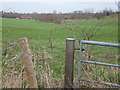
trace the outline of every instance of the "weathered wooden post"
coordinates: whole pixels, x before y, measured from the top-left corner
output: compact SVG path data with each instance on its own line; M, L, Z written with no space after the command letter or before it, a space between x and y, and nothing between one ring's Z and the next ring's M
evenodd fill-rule
M67 88L72 88L73 86L73 75L74 61L74 50L75 44L74 46L75 40L76 39L71 38L67 38L66 41L66 49L65 62L65 76L64 87Z
M33 65L32 59L32 55L29 48L28 39L26 38L21 38L19 39L20 41L20 45L22 53L23 60L25 67L26 74L28 78L29 88L38 88L36 77L34 69L32 65Z

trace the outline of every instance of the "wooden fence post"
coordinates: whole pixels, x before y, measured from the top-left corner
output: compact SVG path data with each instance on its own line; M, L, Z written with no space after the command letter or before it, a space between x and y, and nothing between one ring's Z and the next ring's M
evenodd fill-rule
M75 44L74 46L75 40L76 39L71 38L67 38L66 41L66 49L65 62L65 76L64 87L67 88L72 88L73 86L73 75L74 61L74 50Z
M32 55L29 48L28 39L26 38L22 38L18 39L20 40L20 45L22 53L23 59L23 60L25 67L26 74L28 78L29 88L38 88L36 77L34 69L32 65L33 65L32 59Z

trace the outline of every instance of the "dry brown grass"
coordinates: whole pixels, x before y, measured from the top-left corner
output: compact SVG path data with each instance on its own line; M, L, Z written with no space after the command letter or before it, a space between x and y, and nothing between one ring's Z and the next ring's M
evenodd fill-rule
M62 86L62 82L61 81L58 77L54 75L54 71L52 70L51 69L49 63L48 64L46 60L48 60L52 58L52 54L51 56L47 51L45 47L41 47L43 48L43 52L40 52L39 50L39 55L36 54L38 53L33 53L34 58L32 59L34 59L34 63L33 65L36 72L36 75L39 89L40 88L55 88L60 87ZM24 70L24 66L25 67L23 63L22 64L22 59L21 57L19 61L14 60L16 61L5 62L4 64L5 66L3 70L2 86L4 88L29 88L28 81L28 79ZM41 56L41 59L38 60L38 56ZM42 62L44 63L41 65L37 63ZM41 60L45 60L44 62Z

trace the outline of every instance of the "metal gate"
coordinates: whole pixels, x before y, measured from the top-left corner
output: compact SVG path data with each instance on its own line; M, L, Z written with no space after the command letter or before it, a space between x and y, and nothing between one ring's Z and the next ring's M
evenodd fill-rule
M81 74L82 70L81 67L82 69L82 64L84 63L89 64L102 65L106 66L115 67L119 69L118 72L120 71L119 67L120 69L120 65L114 64L105 63L93 61L85 60L84 61L82 57L83 55L82 54L83 44L94 45L106 46L115 47L120 47L120 44L115 43L111 43L101 42L93 41L81 40L80 43L80 51L79 55L78 68L78 87L80 87L80 83L81 81L94 83L107 85L111 86L120 87L120 85L118 84L103 82L102 82L94 80L83 79Z

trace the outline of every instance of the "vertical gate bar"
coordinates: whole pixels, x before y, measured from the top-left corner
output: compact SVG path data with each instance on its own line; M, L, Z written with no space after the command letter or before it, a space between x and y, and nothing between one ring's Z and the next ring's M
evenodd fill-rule
M80 41L80 50L79 55L78 68L78 88L80 88L80 80L81 76L80 78L81 74L81 61L79 60L82 60L82 41Z
M120 68L118 68L118 84L120 84ZM120 48L118 48L118 57L120 54ZM118 65L120 65L120 58L118 58ZM120 90L120 86L119 89Z
M71 38L67 38L66 41L66 50L65 63L65 76L64 87L67 88L73 88L73 72L74 68L73 70L74 66L74 50L75 44L74 46L75 40L76 39Z

